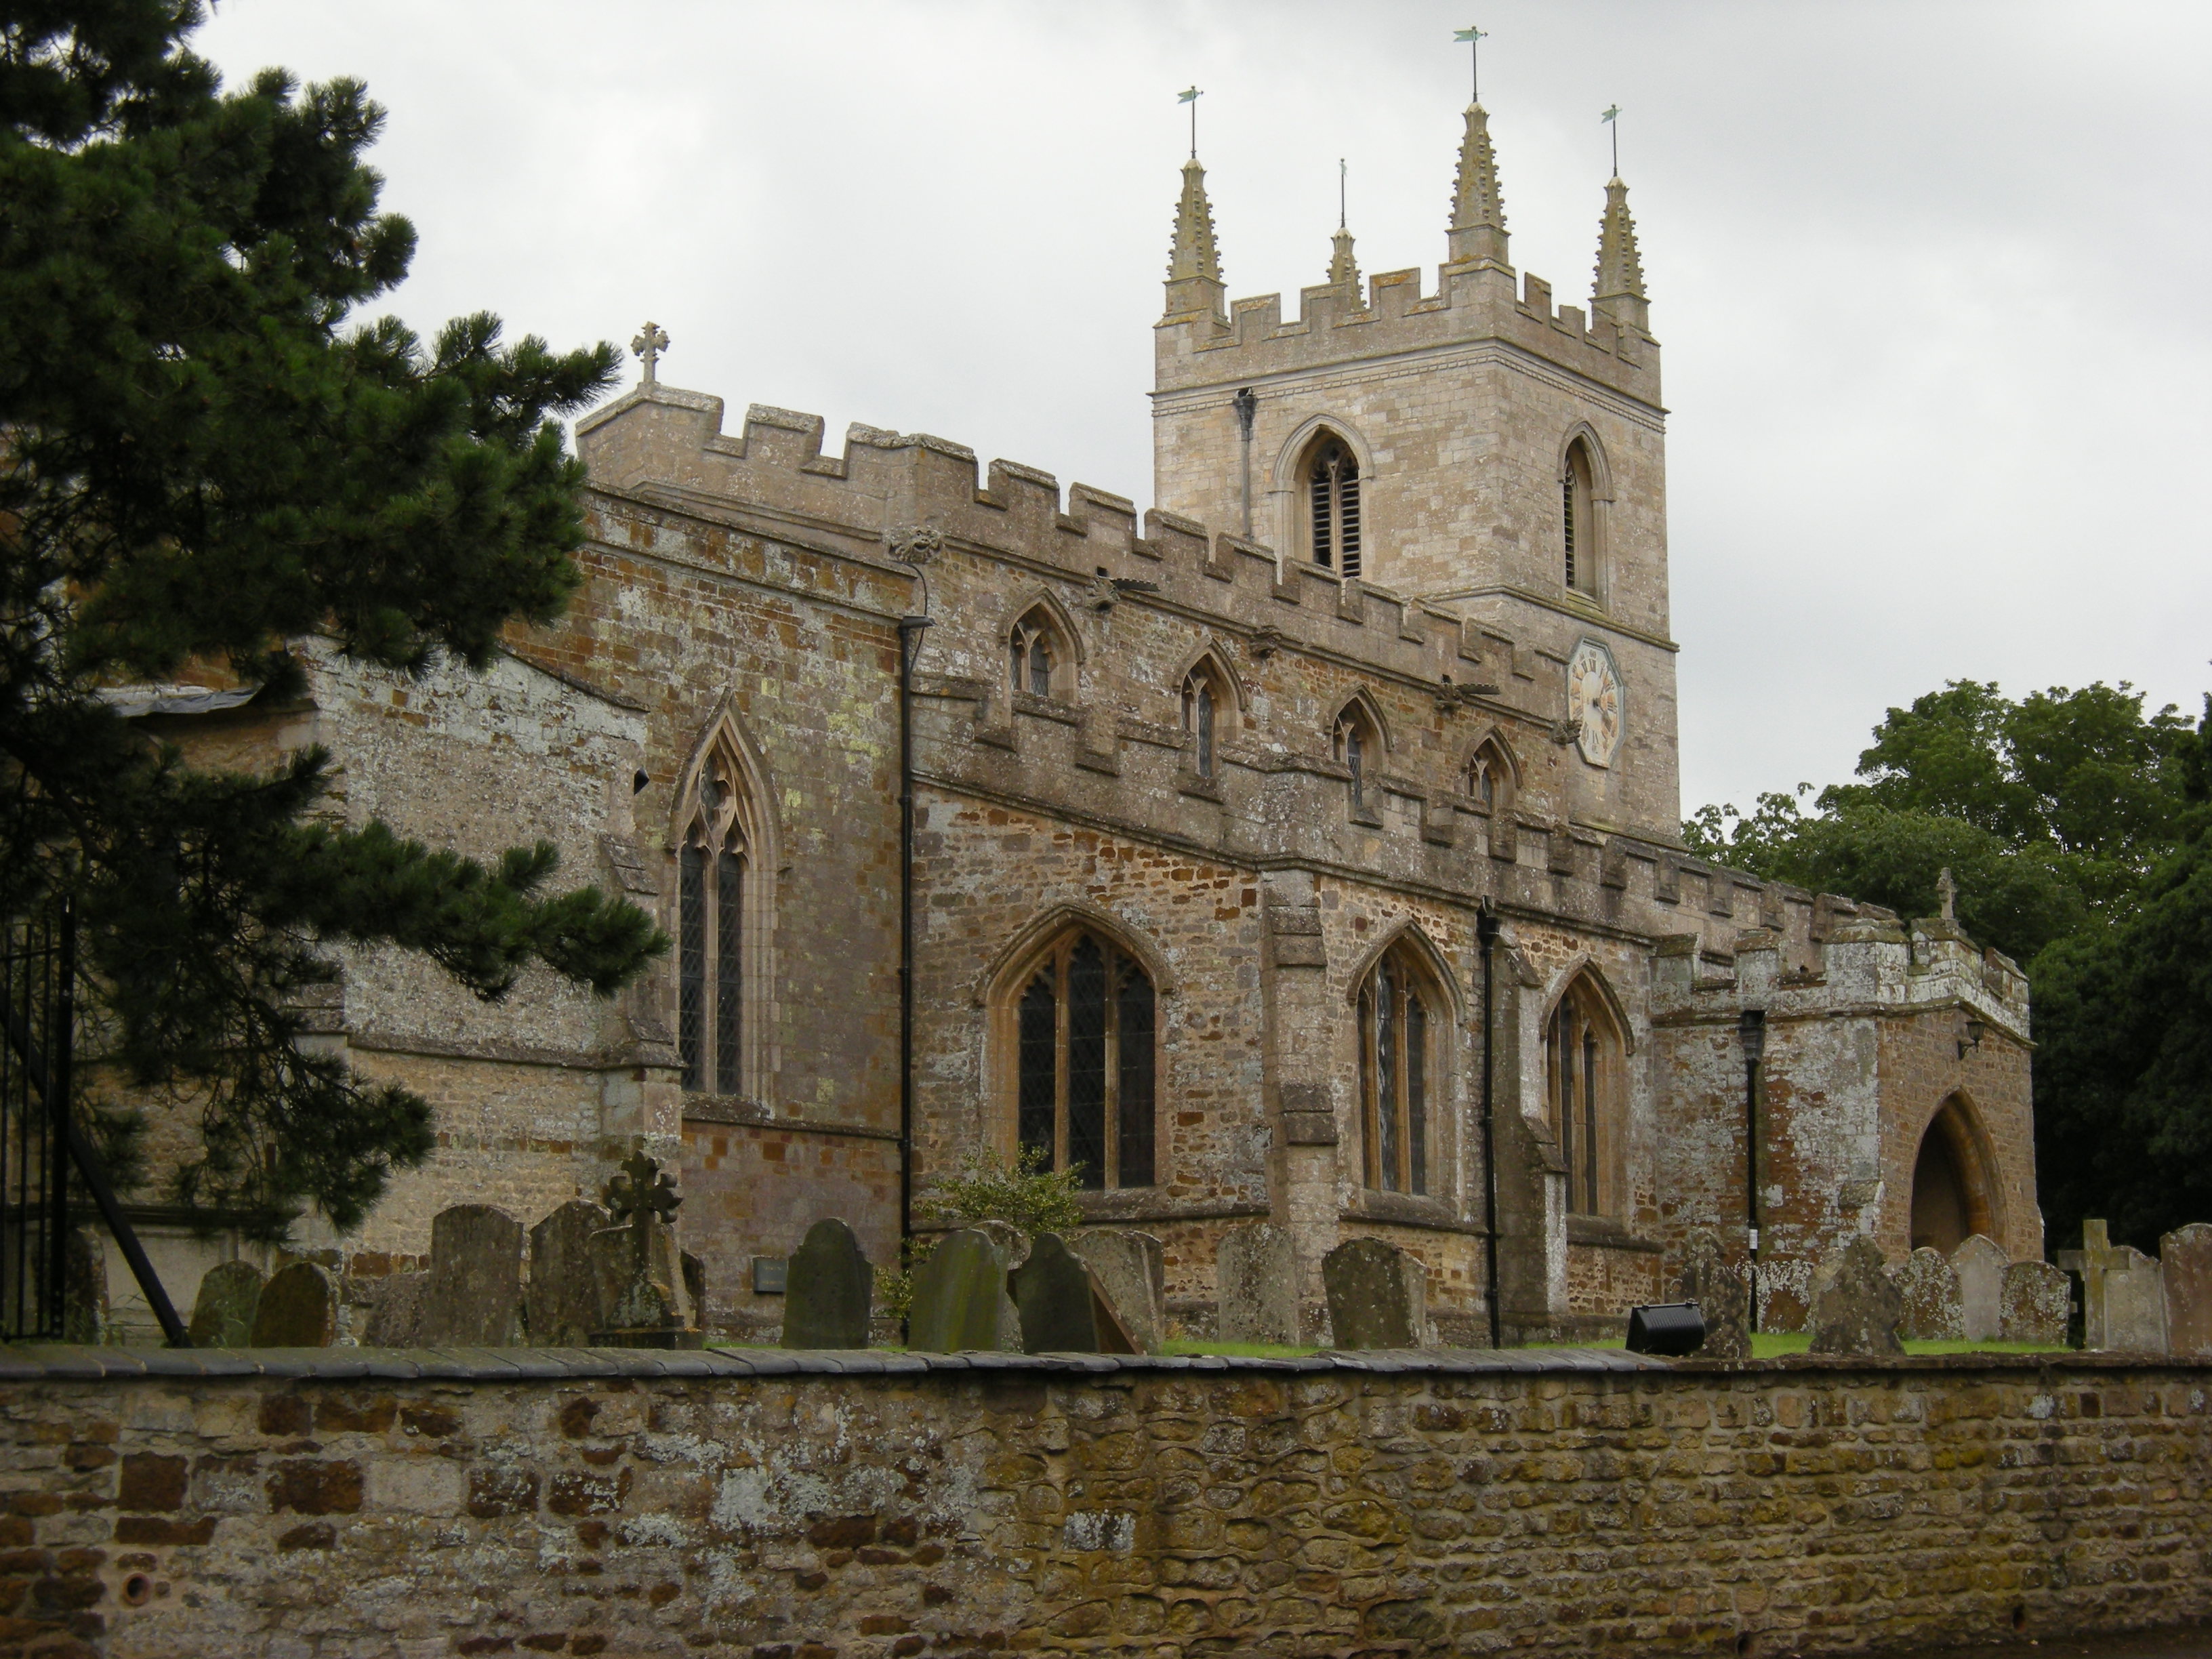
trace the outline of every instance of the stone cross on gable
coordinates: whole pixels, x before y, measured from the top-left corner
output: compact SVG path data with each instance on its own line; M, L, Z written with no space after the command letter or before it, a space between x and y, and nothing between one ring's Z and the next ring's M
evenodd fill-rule
M682 1201L672 1183L654 1159L640 1149L622 1165L623 1173L608 1182L604 1200L611 1214L617 1222L629 1221L632 1233L632 1249L641 1271L649 1270L652 1256L652 1229L656 1221L667 1224Z
M643 384L657 383L657 360L670 345L670 336L656 324L649 320L631 343L631 350L643 361Z
M1940 907L1940 917L1946 921L1955 921L1955 903L1958 886L1947 866L1941 871L1936 886Z

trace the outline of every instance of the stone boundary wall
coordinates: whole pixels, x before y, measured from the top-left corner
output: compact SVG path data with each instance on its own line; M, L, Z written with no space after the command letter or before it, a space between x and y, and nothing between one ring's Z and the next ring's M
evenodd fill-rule
M238 1350L196 1352L0 1349L0 1653L289 1659L550 1654L830 1659L983 1655L1322 1656L1807 1654L2178 1624L2212 1614L2209 1364L2078 1354L1672 1364L1601 1352L1331 1355L1292 1360L557 1351Z

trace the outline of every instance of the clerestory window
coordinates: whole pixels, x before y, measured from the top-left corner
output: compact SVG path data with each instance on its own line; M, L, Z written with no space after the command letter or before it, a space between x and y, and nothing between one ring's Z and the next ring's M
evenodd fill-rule
M1077 927L1063 936L1044 956L1025 983L1017 1004L1017 1130L1020 1146L1039 1149L1052 1170L1079 1168L1079 1185L1087 1188L1149 1187L1156 1183L1156 1006L1153 984L1137 959L1094 931Z
M1009 637L1010 682L1012 690L1038 696L1065 696L1069 689L1066 665L1066 653L1048 612L1040 606L1027 613L1014 627Z
M1182 701L1183 727L1190 740L1188 750L1192 769L1200 777L1212 778L1215 774L1216 735L1218 702L1213 677L1203 668L1193 670L1184 679Z

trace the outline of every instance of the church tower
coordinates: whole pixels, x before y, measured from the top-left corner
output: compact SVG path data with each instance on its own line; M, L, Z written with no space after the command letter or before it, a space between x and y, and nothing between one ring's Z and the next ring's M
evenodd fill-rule
M1279 557L1473 617L1548 664L1548 672L1499 680L1505 702L1541 695L1559 706L1523 710L1556 722L1580 719L1574 817L1671 841L1679 832L1674 666L1668 607L1660 366L1626 184L1608 182L1590 305L1553 307L1548 283L1516 273L1486 111L1466 109L1443 262L1435 291L1425 295L1418 269L1361 276L1340 228L1325 283L1301 289L1298 316L1285 321L1279 294L1228 305L1203 171L1194 157L1185 167L1162 319L1156 328L1155 497L1159 507L1226 530L1243 530Z

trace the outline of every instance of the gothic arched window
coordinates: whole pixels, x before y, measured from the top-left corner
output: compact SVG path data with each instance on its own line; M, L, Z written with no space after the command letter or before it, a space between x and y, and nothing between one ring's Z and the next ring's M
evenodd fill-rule
M1486 738L1470 754L1463 778L1464 792L1485 810L1492 813L1510 808L1514 774L1509 759L1495 738Z
M1067 649L1049 611L1042 605L1030 609L1015 625L1009 637L1010 684L1014 691L1038 696L1066 696L1071 688Z
M1182 696L1183 728L1190 738L1189 754L1192 770L1202 778L1212 778L1215 772L1217 725L1220 698L1213 674L1202 665L1193 670L1184 679Z
M1021 1146L1038 1148L1053 1170L1080 1165L1079 1185L1086 1188L1149 1187L1156 1183L1156 1000L1152 982L1134 957L1094 931L1078 927L1065 934L1038 961L1020 993L1016 1008L1017 1133Z
M1577 436L1569 447L1561 480L1565 586L1571 590L1593 595L1596 592L1597 563L1596 528L1592 465L1586 441Z
M1365 1185L1379 1190L1422 1194L1428 1191L1429 1112L1432 1086L1431 1037L1431 1008L1422 986L1423 974L1403 947L1394 947L1380 959L1360 989L1358 1006L1361 1104Z
M1587 969L1574 978L1545 1026L1547 1111L1567 1174L1568 1211L1577 1215L1612 1214L1620 1207L1613 1168L1619 1154L1618 1100L1621 1085L1621 1039L1613 1016L1591 974Z
M1357 578L1362 572L1362 510L1358 462L1348 445L1332 434L1325 434L1313 447L1304 470L1309 512L1311 559L1323 567L1334 565L1344 577Z
M1369 781L1381 748L1376 729L1364 710L1356 702L1348 705L1338 716L1333 729L1332 748L1334 758L1347 769L1351 805L1355 813L1369 810Z
M744 1093L743 1020L745 890L749 847L741 820L737 768L719 745L709 750L700 769L692 813L678 848L678 1042L684 1085L688 1090L725 1095Z

